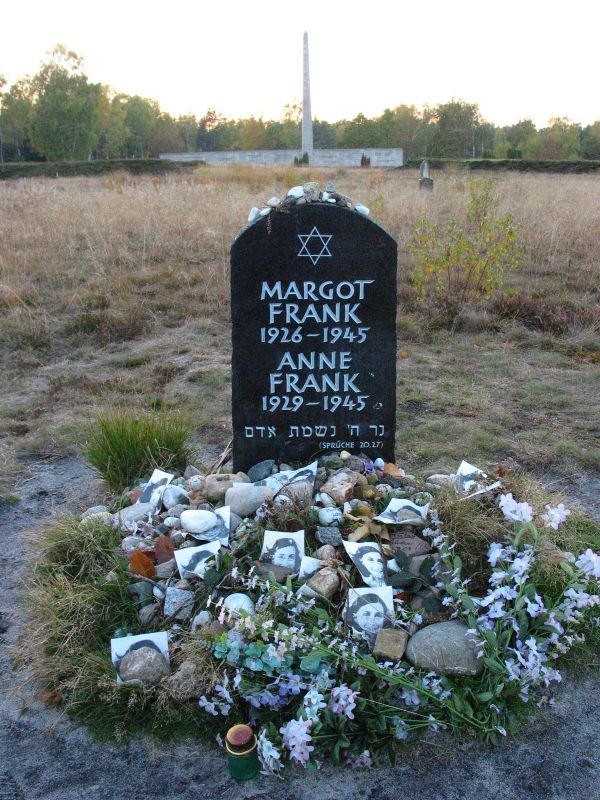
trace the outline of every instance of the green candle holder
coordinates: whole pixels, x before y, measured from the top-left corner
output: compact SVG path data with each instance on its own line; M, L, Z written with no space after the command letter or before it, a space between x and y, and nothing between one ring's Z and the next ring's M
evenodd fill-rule
M260 767L258 756L256 738L250 726L239 724L229 729L226 736L226 746L229 772L232 778L238 781L250 780L258 774Z

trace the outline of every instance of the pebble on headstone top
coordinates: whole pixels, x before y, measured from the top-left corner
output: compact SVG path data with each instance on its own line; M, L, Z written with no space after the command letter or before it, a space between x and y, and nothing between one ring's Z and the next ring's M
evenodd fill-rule
M396 288L397 244L387 233L365 216L335 203L309 202L302 205L292 204L248 225L231 247L232 339L234 470L246 470L267 457L301 464L330 450L342 450L394 461L396 346ZM305 193L303 187L294 187L295 194Z

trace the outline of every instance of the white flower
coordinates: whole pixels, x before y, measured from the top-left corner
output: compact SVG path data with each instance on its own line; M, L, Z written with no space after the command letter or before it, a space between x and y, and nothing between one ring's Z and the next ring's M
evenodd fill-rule
M283 737L283 744L289 750L291 759L305 767L310 758L310 754L315 748L309 744L312 738L309 732L312 724L310 720L291 720L279 730Z
M518 522L531 522L533 518L533 509L527 502L519 503L513 498L512 493L500 496L499 502L499 506L503 513L506 519Z
M354 719L353 711L356 706L355 698L359 695L359 691L353 691L344 683L332 689L329 707L333 713L339 716L344 715L350 719Z
M346 761L349 765L356 769L360 768L364 768L371 769L373 765L372 757L371 756L369 750L365 750L358 756L351 754L348 755Z
M408 689L407 687L403 687L401 693L401 697L406 705L412 705L416 706L420 705L420 700L416 690L412 689Z
M315 688L313 687L307 691L304 697L303 704L307 719L312 720L318 719L320 710L326 707L326 703L324 701L324 696Z
M558 528L566 519L571 513L571 511L565 507L563 503L559 503L555 508L549 505L545 506L546 510L546 514L542 515L542 519L545 523L545 527L557 530Z
M499 561L504 559L506 554L504 547L500 544L495 542L489 546L487 557L489 562L491 566L495 568L498 562Z
M257 739L257 751L259 760L262 766L261 774L270 775L277 774L283 767L281 760L281 753L272 743L268 738L265 730L262 729Z
M592 576L597 579L600 579L600 555L596 554L589 547L575 562L576 566L589 576Z

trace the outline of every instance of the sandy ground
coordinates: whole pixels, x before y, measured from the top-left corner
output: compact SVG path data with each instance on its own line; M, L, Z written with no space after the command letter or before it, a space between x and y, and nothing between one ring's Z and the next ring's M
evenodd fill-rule
M470 740L440 740L434 745L419 747L400 759L395 767L367 772L328 768L310 774L296 770L287 781L261 778L240 785L229 779L222 751L188 742L167 749L147 739L124 746L96 744L83 728L44 706L19 685L23 677L11 671L9 647L14 644L25 613L19 606L20 578L28 564L21 540L22 531L44 522L50 515L68 507L80 509L99 499L99 487L88 469L74 458L50 463L31 463L31 478L20 487L21 503L0 510L0 800L62 800L162 798L241 799L320 800L340 799L407 800L538 800L597 800L600 796L600 689L594 676L571 678L557 691L556 704L540 712L522 734L495 749Z

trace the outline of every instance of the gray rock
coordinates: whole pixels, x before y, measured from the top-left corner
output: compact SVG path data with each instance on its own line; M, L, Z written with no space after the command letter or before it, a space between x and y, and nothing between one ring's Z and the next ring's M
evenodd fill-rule
M112 525L113 519L113 515L107 511L91 513L83 517L80 524L84 526L92 526L96 524Z
M127 594L131 597L140 605L146 605L153 602L153 585L146 581L139 581L131 584L127 587Z
M144 546L148 544L144 538L137 536L127 536L121 540L121 548L128 557L134 550L138 548L143 549Z
M156 572L156 576L160 579L166 579L172 577L176 573L177 569L177 565L174 558L160 564L157 564L155 568Z
M402 629L388 628L383 628L378 632L373 649L373 655L378 659L396 662L400 660L404 654L409 636L407 631Z
M476 648L465 624L457 620L450 620L429 625L419 630L410 638L406 650L406 656L411 664L428 671L433 671L442 675L465 675L472 676L480 674L483 668L483 659L476 659Z
M108 508L103 505L98 505L89 508L85 511L83 513L81 517L81 521L85 519L89 516L102 513L108 513Z
M192 621L191 626L191 633L193 634L197 632L197 630L207 625L211 622L213 618L211 613L207 610L202 610L196 615Z
M168 692L176 701L183 702L194 699L196 700L202 694L203 682L203 674L199 667L191 660L185 660L177 670L167 679L166 684Z
M276 462L274 459L268 459L254 465L249 469L247 474L250 482L255 482L263 480L272 474L272 469Z
M144 687L151 687L157 685L161 680L169 675L170 671L169 665L163 654L150 647L141 647L128 653L120 660L119 675L124 682L134 681L140 681Z
M325 507L318 510L318 519L322 526L330 526L338 524L343 514L341 510L335 507Z
M190 502L188 494L182 487L175 485L168 485L165 489L162 498L163 507L168 510L177 505L189 506Z
M160 613L160 605L157 603L152 603L147 605L146 605L139 609L138 614L142 627L149 627L158 617Z
M203 485L203 492L211 503L218 503L222 501L228 489L232 487L234 483L242 483L249 482L248 476L242 472L235 473L217 474L206 475Z
M335 546L341 545L343 541L342 535L339 529L335 527L318 527L315 536L320 543Z
M273 499L273 491L264 486L255 486L251 483L234 486L227 490L225 497L225 504L230 506L232 512L243 518L254 514L261 504L266 501Z
M194 602L195 596L193 592L188 590L172 587L168 587L165 596L163 612L166 617L170 617L177 611L175 618L177 620L186 620L190 618L193 612ZM177 610L179 606L183 606L178 611Z
M197 535L202 534L210 530L219 524L219 519L214 512L205 510L185 510L180 517L182 528L187 532Z
M438 487L446 487L455 485L455 479L454 475L450 475L438 473L428 476L427 481L428 483Z
M308 502L311 498L313 489L312 482L304 481L296 481L285 486L281 489L277 499L287 497L292 500L302 503Z
M189 505L177 504L179 505L174 506L169 509L169 518L180 518L181 514L184 511L189 510Z
M242 522L242 518L238 515L230 512L230 533L235 533Z
M316 550L315 554L315 558L324 561L329 561L337 558L337 554L335 548L329 544L325 544Z
M303 186L304 196L308 202L313 202L319 200L320 192L320 188L317 182L312 181L304 184Z
M326 188L326 191L331 193L336 191L333 183L332 181L328 181L325 188Z
M340 582L339 577L336 570L329 568L325 568L320 570L308 581L307 585L313 592L326 599L331 599L339 588Z
M404 531L392 531L390 535L391 537L391 546L395 549L399 550L409 556L418 556L426 554L431 551L431 544L412 533Z
M191 465L187 465L183 476L187 481L192 477L197 475L201 475L201 472L195 466Z
M359 478L360 473L350 469L342 468L330 476L328 480L323 486L321 491L329 495L340 505L353 498L353 490Z
M150 515L154 513L156 507L151 503L137 503L119 511L113 517L113 524L121 529L134 531L138 523L142 521L147 520Z
M173 516L168 516L163 520L163 524L168 530L180 527L180 518Z

